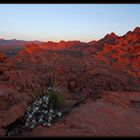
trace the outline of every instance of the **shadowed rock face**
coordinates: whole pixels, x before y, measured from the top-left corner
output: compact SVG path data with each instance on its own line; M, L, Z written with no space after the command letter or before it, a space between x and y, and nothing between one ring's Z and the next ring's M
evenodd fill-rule
M8 125L23 115L28 106L32 102L31 91L36 91L46 87L55 86L59 88L66 99L70 102L80 101L81 97L85 99L86 103L77 108L73 109L71 113L55 124L50 128L44 128L39 126L30 133L25 133L24 135L36 136L34 135L47 136L90 136L139 136L139 123L138 119L139 113L138 109L139 107L140 75L140 28L138 27L133 30L128 32L124 35L119 37L114 33L108 34L102 39L98 41L93 41L86 43L78 41L42 42L26 42L26 46L25 46L11 57L5 57L4 52L0 53L0 116L1 114L0 121L2 126ZM0 134L2 137L6 131L0 127ZM11 111L16 113L10 113Z
M3 61L7 58L3 52L0 52L0 62L5 62Z

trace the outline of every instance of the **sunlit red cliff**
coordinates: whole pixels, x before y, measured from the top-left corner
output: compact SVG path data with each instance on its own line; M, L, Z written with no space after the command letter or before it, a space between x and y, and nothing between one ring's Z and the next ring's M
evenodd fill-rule
M0 94L0 111L3 111L2 117L7 119L4 120L0 118L0 126L7 125L13 122L19 117L23 115L27 105L31 102L30 91L34 89L35 90L42 88L43 81L48 81L47 86L53 82L62 92L65 98L71 103L79 101L83 97L84 101L80 107L73 110L71 115L57 123L52 128L48 129L40 127L31 132L28 132L22 135L29 135L33 136L38 134L42 136L51 135L58 135L58 134L66 136L84 135L92 136L93 135L107 136L114 135L118 136L125 135L130 135L139 136L139 112L140 94L140 27L136 27L133 31L129 31L124 36L119 36L114 33L107 34L105 37L97 41L91 41L87 43L78 41L66 41L54 42L50 41L46 42L28 42L24 41L19 43L17 40L6 45L6 49L2 42L5 40L0 40L0 90L2 91ZM11 110L16 112L15 106L21 108L17 115L10 118L8 118ZM4 129L0 128L0 135L4 135L5 131ZM112 123L107 124L107 119L112 120ZM91 130L88 128L92 127L98 130L97 131ZM12 106L11 98L14 100L15 104ZM80 117L80 123L75 121ZM21 104L21 98L25 105ZM137 108L133 107L135 102L136 104ZM128 129L128 123L130 123L130 129ZM88 113L85 115L83 110ZM128 114L125 116L120 113ZM82 114L86 117L81 118ZM85 125L83 130L83 128L81 124ZM61 128L58 131L57 126ZM66 132L67 129L71 134ZM85 135L84 131L88 132ZM122 127L123 131L119 129ZM76 132L73 131L75 127ZM113 129L110 128L114 125ZM124 118L125 122L122 121Z

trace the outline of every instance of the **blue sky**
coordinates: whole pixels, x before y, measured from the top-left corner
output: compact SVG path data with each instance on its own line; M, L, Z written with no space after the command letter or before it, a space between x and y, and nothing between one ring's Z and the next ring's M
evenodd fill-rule
M119 35L122 35L140 25L140 4L0 4L0 38L9 39L37 40L45 41L52 40L50 41L71 40L77 40L84 41L88 42L88 41L101 39L103 37L108 33L114 32Z

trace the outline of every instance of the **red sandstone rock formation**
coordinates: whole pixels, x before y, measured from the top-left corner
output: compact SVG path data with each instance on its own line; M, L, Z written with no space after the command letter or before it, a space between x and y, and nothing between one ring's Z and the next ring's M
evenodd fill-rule
M0 112L1 117L0 119L1 125L9 124L22 115L28 105L31 101L31 95L29 92L37 90L45 86L57 86L63 93L66 98L71 101L79 100L79 97L84 97L87 103L86 105L82 105L78 108L74 109L71 114L61 121L56 123L52 128L43 128L39 127L30 133L26 134L33 136L37 135L44 136L55 136L59 135L66 136L116 136L139 136L139 112L137 108L139 108L139 92L133 92L136 91L140 91L140 49L140 28L138 27L123 36L118 36L114 33L108 34L102 39L98 41L92 41L88 43L77 41L61 41L57 43L51 41L38 44L34 43L28 43L24 49L23 49L16 55L5 59L5 57L2 52L0 56ZM0 134L2 137L6 131L0 127ZM14 113L10 114L10 110L17 112L16 113L16 118ZM97 99L97 102L93 102L92 98ZM21 98L24 102L24 104L21 103ZM16 103L12 104L13 99ZM14 109L17 107L19 112Z

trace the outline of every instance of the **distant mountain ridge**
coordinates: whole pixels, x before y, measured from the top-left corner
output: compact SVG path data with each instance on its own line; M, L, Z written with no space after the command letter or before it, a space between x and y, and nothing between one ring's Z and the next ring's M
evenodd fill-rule
M89 55L99 53L101 54L101 51L105 50L110 48L110 46L123 45L134 45L133 42L136 41L135 44L139 45L139 39L140 27L136 27L133 31L130 31L125 34L126 35L120 36L117 35L113 32L104 36L105 37L97 41L94 40L87 43L76 40L70 41L66 41L62 40L58 42L48 41L49 42L35 41L28 41L12 39L13 40L8 40L0 39L0 51L4 52L5 54L9 56L18 54L18 52L24 49L33 49L35 45L36 46L41 47L41 48L53 51L64 50L70 49L71 50L74 52L77 51L81 51L85 54ZM104 46L109 46L108 48Z
M12 39L10 40L0 39L0 51L4 52L7 56L11 56L15 55L21 50L29 43L32 43L41 44L41 41L28 41L20 40Z
M44 42L40 44L32 43L28 43L24 49L19 52L18 57L22 56L23 57L30 56L29 58L35 59L35 56L40 54L39 58L43 58L49 57L49 58L58 56L69 56L73 58L71 59L78 58L84 59L86 60L88 58L92 59L90 61L94 58L95 59L103 62L110 65L116 69L121 70L126 72L127 74L132 75L135 77L140 77L140 48L140 27L136 27L133 31L128 31L125 35L121 36L119 36L114 33L107 34L106 36L98 41L92 41L88 43L77 41L69 41L51 42L53 41Z
M8 47L13 46L18 46L16 45L21 46L27 45L25 44L32 42L30 43L35 43L39 44L42 42L40 41L28 41L22 40L12 39L10 40L0 39L0 47L3 46L10 46Z

